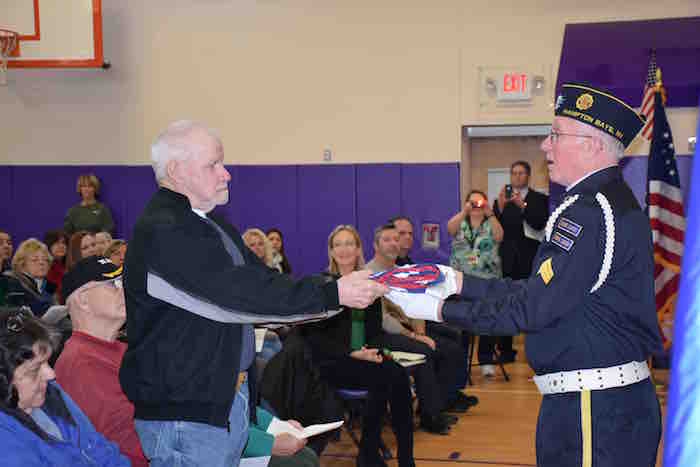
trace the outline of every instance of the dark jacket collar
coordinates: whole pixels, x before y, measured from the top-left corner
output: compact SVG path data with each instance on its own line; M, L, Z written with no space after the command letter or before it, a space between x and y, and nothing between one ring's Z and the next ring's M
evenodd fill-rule
M180 205L184 209L192 210L191 205L189 199L185 195L162 186L159 186L159 194L164 197L176 204Z
M615 165L593 173L580 181L567 192L566 195L585 194L595 194L604 186L618 179L622 181L622 174L619 166Z

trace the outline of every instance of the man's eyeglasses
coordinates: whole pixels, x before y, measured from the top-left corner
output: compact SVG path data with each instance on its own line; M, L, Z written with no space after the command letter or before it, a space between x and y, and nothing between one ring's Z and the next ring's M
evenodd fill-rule
M550 139L553 144L557 142L559 137L562 136L571 136L576 137L591 138L594 136L588 135L579 134L575 134L560 132L558 131L553 128L551 128L549 134Z

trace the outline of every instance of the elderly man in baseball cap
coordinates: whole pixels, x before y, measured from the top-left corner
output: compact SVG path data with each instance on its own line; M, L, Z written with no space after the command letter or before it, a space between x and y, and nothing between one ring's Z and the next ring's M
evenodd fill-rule
M130 459L132 466L148 466L133 424L134 407L123 392L119 383L118 373L127 345L116 338L126 319L124 293L121 285L122 269L106 258L93 256L81 260L64 276L62 285L73 327L73 331L55 365L56 378L59 383L84 412L98 431L119 446L121 452Z

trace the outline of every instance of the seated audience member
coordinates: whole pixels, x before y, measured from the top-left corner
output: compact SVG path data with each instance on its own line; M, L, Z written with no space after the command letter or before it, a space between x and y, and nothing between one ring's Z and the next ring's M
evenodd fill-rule
M461 344L437 334L427 336L425 321L408 318L399 307L386 300L382 300L383 319L382 324L385 333L375 342L380 346L395 350L417 353L426 355L428 361L414 370L414 377L416 381L416 392L419 400L421 413L421 427L430 433L447 434L450 424L456 423L458 418L442 411L465 412L474 402L458 390L457 383L459 379L460 369L464 368L465 353ZM374 242L375 256L365 267L373 272L379 272L393 268L399 252L398 233L393 224L386 224L375 229Z
M121 266L123 263L127 248L127 244L124 240L119 239L115 240L112 240L109 245L105 251L103 256L110 259L116 266Z
M39 319L21 310L3 309L0 313L0 396L0 446L3 466L21 467L46 465L79 467L84 466L102 466L107 467L130 466L129 461L121 455L117 447L96 431L86 416L53 379L55 374L47 362L54 348L55 337L53 330Z
M56 285L45 279L49 269L49 255L47 247L37 239L30 238L20 244L12 261L12 270L4 272L0 280L4 282L2 288L5 294L4 303L13 306L28 306L36 316L41 316L47 311L49 307L56 304L55 294L56 290Z
M66 214L64 221L64 229L67 234L71 235L79 231L84 230L94 233L103 231L111 233L114 229L114 224L111 212L107 206L97 201L96 197L99 193L100 187L100 183L96 176L92 174L81 175L77 178L76 189L81 198L81 202L69 209Z
M391 421L397 438L399 467L414 465L413 452L413 418L409 378L406 370L396 362L384 358L380 349L370 347L370 343L381 336L382 311L379 299L364 310L345 309L339 314L327 320L303 326L305 337L312 349L313 359L320 369L322 378L337 388L369 390L370 394L363 420L362 435L357 463L358 467L385 465L379 451L381 421L388 401L391 409ZM328 243L329 266L326 275L327 279L337 278L363 268L364 262L360 237L356 230L351 225L340 225L331 232Z
M243 233L242 237L247 247L256 254L261 261L270 268L282 272L278 263L275 263L273 256L273 249L270 242L262 230L255 228L249 228Z
M287 274L291 274L292 270L284 251L284 243L282 232L276 228L267 229L266 235L272 246L273 250L273 261L281 267L281 272Z
M398 234L399 253L395 263L398 266L414 264L414 261L408 256L413 246L413 226L411 220L405 216L397 216L390 219L388 223L394 225ZM456 348L462 345L462 334L461 330L451 328L441 323L427 322L425 325L425 333L433 340L447 339L453 342L452 348ZM465 351L458 367L458 375L455 388L461 388L465 386L467 381L467 352ZM474 406L478 401L477 397L472 396L466 396ZM455 390L453 398L456 400L463 397Z
M66 270L68 271L78 262L82 259L87 257L97 255L97 249L95 236L91 233L87 231L81 231L75 233L70 237L66 262Z
M410 264L414 264L413 260L409 257L409 254L413 244L413 225L409 218L404 216L397 216L389 220L389 223L394 225L399 235L399 253L395 263L397 266L401 266Z
M273 415L258 406L256 410L256 416L257 422L251 421L249 426L248 441L241 457L254 457L271 456L267 467L319 467L320 463L318 457L314 451L306 446L306 439L299 439L288 433L273 435L265 432L274 418ZM293 420L287 420L288 423L301 430L304 426Z
M105 251L110 244L112 240L112 235L108 232L103 231L95 233L96 253L99 256L104 256Z
M299 332L292 332L287 336L283 349L269 361L259 386L259 397L274 410L275 415L281 419L297 421L305 426L334 422L343 419L343 407L334 389L322 378L318 367L314 362L310 346ZM334 435L333 431L309 438L307 446L320 456L328 443Z
M449 235L453 238L449 266L466 274L483 278L498 278L502 277L499 245L503 238L504 232L499 220L494 214L485 193L478 190L472 190L467 197L462 209L449 220L447 226ZM482 335L479 339L478 356L480 366L484 376L493 376L495 372L494 360L495 350L499 337Z
M273 260L273 250L271 244L261 229L253 228L249 228L243 233L242 238L247 247L268 267L276 271L281 272L278 266ZM265 336L263 349L258 353L258 357L262 359L258 368L260 371L260 378L265 367L265 363L282 350L282 345L280 336L272 330L268 329Z
M11 261L13 249L12 239L9 233L4 231L0 230L0 273L11 268Z
M46 280L56 285L56 289L60 291L62 279L66 269L65 265L66 261L68 239L65 233L60 230L46 232L43 239L45 244L48 248L50 255L51 262L49 270L46 276Z
M118 377L121 360L128 345L117 340L117 336L126 318L124 294L121 284L122 269L107 259L93 256L80 261L64 276L63 289L72 323L73 331L55 365L56 379L61 386L84 412L99 432L118 445L122 453L129 458L133 466L147 466L134 425L134 408L121 389Z

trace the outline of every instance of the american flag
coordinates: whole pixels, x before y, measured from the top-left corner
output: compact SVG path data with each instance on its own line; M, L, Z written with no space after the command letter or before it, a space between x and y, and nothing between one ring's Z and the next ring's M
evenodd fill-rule
M685 219L683 209L683 201L676 161L672 135L663 104L661 90L654 92L653 102L655 118L652 135L648 166L648 210L652 232L655 267L654 271L657 312L664 346L669 347L671 340L671 326L673 319L673 309L679 287L679 280L685 228Z
M640 109L640 113L646 118L646 122L640 134L647 140L651 140L654 118L654 102L657 66L656 61L656 53L652 50L650 61L648 67L648 73L643 92L642 103Z

